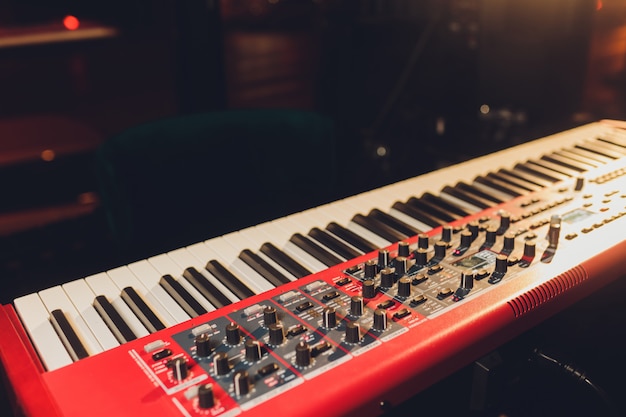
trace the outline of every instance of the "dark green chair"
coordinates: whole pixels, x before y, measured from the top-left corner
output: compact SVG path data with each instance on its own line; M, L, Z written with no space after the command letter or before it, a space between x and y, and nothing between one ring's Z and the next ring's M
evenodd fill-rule
M98 149L96 165L103 207L114 243L124 250L161 251L202 240L321 204L334 198L336 177L335 148L332 120L318 114L304 111L266 109L262 110L239 110L182 116L153 122L131 128L108 140Z

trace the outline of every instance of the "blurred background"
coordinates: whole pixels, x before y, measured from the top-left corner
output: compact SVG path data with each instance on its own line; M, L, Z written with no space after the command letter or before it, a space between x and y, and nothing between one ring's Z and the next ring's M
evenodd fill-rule
M374 188L602 118L624 119L626 110L626 1L615 0L156 0L150 1L4 0L0 5L0 300L9 303L15 296L94 273L153 254L143 247L121 254L112 243L103 217L93 165L94 152L106 139L126 129L153 120L201 112L235 109L283 108L309 110L328 116L335 124L339 171L336 198ZM164 239L159 249L174 249L174 243ZM232 224L232 231L246 224Z

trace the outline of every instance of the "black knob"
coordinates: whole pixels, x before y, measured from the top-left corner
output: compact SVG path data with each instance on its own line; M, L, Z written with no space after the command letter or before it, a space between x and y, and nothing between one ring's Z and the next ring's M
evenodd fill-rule
M373 328L378 331L382 331L386 330L388 325L386 311L382 309L376 309L374 312L373 324Z
M428 261L427 260L427 253L428 255L427 249L422 248L418 248L414 253L415 259L415 263L418 265L426 265Z
M497 235L497 231L498 229L494 226L490 227L486 230L485 245L491 246L495 243Z
M509 252L513 250L515 245L515 235L512 233L507 233L504 235L504 239L503 250L509 251Z
M384 288L390 288L393 286L395 279L394 271L390 268L386 268L381 271L380 275L381 277L381 281L380 286Z
M399 256L394 259L395 274L398 278L399 277L403 276L406 272L407 271L408 259L403 256Z
M229 360L227 352L219 352L215 354L213 360L213 364L214 372L218 375L225 375L229 373L231 369Z
M398 250L397 255L403 257L408 257L410 253L410 250L409 243L404 241L402 241L398 243Z
M245 343L245 357L247 361L252 362L258 361L262 355L261 346L259 341L251 339L247 339Z
M264 326L267 327L277 322L277 312L274 306L266 306L263 312L264 322Z
M536 253L536 245L534 241L526 241L524 245L523 257L526 258L534 258Z
M417 247L423 249L428 249L429 245L429 236L423 233L418 235L418 240Z
M561 225L561 219L559 215L552 215L551 218L547 237L548 239L549 247L554 248L558 247L558 242L560 233Z
M472 233L468 230L464 230L461 232L460 239L460 247L469 247L471 244L473 239L472 238Z
M337 326L337 322L336 311L333 307L328 307L323 310L323 327L329 329L333 328Z
M450 242L452 239L452 235L453 229L452 227L448 225L444 225L442 228L441 236L441 240L445 242Z
M446 255L447 246L446 242L440 240L435 243L434 248L434 258L439 259L443 259Z
M374 278L374 277L378 271L378 268L377 261L373 260L369 260L365 262L364 267L364 277L365 279L369 279Z
M379 269L381 269L385 268L389 265L390 261L390 256L389 251L385 249L382 249L378 251L378 263Z
M583 189L585 181L584 177L577 177L576 180L574 188L575 191L580 191Z
M359 296L353 296L352 298L351 296L350 311L351 315L358 316L362 315L363 313L363 297Z
M199 357L207 357L211 355L210 339L207 334L200 334L194 339L194 343L196 348L196 355Z
M363 298L365 298L369 299L375 297L376 293L375 282L372 280L367 280L363 281L362 288L362 294Z
M361 339L360 329L360 325L358 323L354 322L349 322L346 326L346 328L345 339L347 343L359 343Z
M276 346L282 344L284 340L285 335L284 334L284 329L282 324L278 323L274 323L269 326L269 343Z
M296 347L296 365L301 367L305 367L310 365L311 361L311 350L309 346L305 341L300 341Z
M497 231L501 234L509 228L511 220L510 215L508 212L502 212L500 215L500 225Z
M471 234L471 240L473 241L478 237L479 229L479 222L475 220L469 223L467 227L468 227L468 229Z
M248 372L244 370L240 370L235 373L233 377L233 382L235 395L239 397L248 394L250 390L250 381L249 377Z
M241 339L241 335L240 328L238 324L234 322L232 322L227 325L225 329L226 335L226 340L229 345L236 345L240 343Z
M464 272L461 275L461 279L459 287L465 290L470 290L473 288L474 276L473 274Z
M501 274L505 274L507 272L508 266L508 257L505 255L499 254L501 255L497 255L495 263L495 267L494 272Z
M405 297L409 297L411 294L411 280L412 279L407 276L403 276L398 282L398 296Z
M212 384L207 383L205 384L201 384L198 388L198 407L202 409L207 409L211 408L215 405L213 389L212 388Z
M172 360L168 362L168 366L172 369L173 377L177 380L181 381L188 377L188 367L187 362L184 358L180 357Z

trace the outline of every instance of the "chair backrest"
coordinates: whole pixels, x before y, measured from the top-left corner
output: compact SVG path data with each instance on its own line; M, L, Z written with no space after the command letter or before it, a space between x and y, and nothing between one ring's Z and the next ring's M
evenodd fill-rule
M96 166L103 205L114 241L122 248L128 249L142 245L146 248L158 250L191 243L330 201L334 197L336 178L335 146L332 120L312 112L292 110L263 109L259 110L238 110L182 116L153 122L131 128L107 140L97 151Z

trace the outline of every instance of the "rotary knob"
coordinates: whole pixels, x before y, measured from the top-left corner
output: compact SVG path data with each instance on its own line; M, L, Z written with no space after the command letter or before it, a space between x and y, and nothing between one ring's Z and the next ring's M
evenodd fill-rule
M398 256L404 257L408 257L410 253L409 243L404 241L402 241L398 243Z
M417 265L426 265L428 261L427 260L427 249L422 248L418 248L414 253L416 266Z
M352 298L351 296L350 309L350 314L354 316L359 316L363 314L363 298L360 296L353 296Z
M245 359L250 362L254 362L259 360L262 356L261 346L259 341L251 339L247 339L245 343Z
M412 279L407 276L403 276L398 282L398 296L403 297L409 297L411 294L411 280Z
M509 252L509 253L514 249L515 243L515 235L512 233L506 233L504 236L503 250Z
M235 373L233 377L233 385L234 391L236 396L240 397L246 395L250 392L250 381L248 372L245 370L240 370Z
M558 246L558 242L560 234L561 226L561 217L558 215L552 215L550 221L548 232L547 236L550 249L551 248L555 248Z
M491 247L495 243L497 235L497 231L498 229L494 227L491 227L486 230L485 242L485 246Z
M393 286L394 282L394 271L390 268L386 268L381 271L380 275L381 277L381 281L380 286L384 288L390 288Z
M309 346L305 341L300 341L296 347L296 356L295 360L297 366L304 367L311 365L311 350Z
M210 356L211 352L210 339L207 334L203 333L195 337L194 342L196 349L196 355L199 357L206 357Z
M370 279L374 277L378 271L378 268L377 261L373 260L369 260L365 262L364 267L364 278L366 279Z
M448 225L444 225L442 228L441 235L441 240L445 242L451 242L453 229L452 227Z
M472 234L470 230L464 230L461 232L460 239L460 247L468 247L471 245L473 238L472 239Z
M213 384L207 383L205 384L201 384L198 388L198 395L197 393L198 401L198 407L202 409L207 409L212 408L215 404L213 389Z
M172 360L168 362L168 367L172 370L173 376L176 380L181 381L188 377L188 366L187 362L184 358L180 357Z
M434 248L434 259L440 260L443 259L446 255L447 246L446 242L445 242L441 240L435 243Z
M229 360L227 352L219 352L214 355L213 361L213 368L216 375L225 375L229 373L231 369Z
M507 212L502 212L500 215L500 224L498 230L498 234L502 234L510 227L511 219L510 214Z
M264 325L265 327L269 327L270 325L275 323L278 321L277 318L277 313L276 309L272 306L267 306L263 311Z
M362 288L362 294L363 298L365 298L369 299L375 297L376 293L375 282L372 280L367 280L363 281Z
M390 256L389 251L385 249L382 249L378 251L378 265L380 269L386 268L389 265L390 261Z
M471 240L473 241L478 237L479 229L479 222L475 220L473 221L471 221L468 225L468 229L471 234Z
M336 311L333 307L328 307L323 310L323 317L322 321L323 327L329 329L333 328L337 326L337 322Z
M360 342L361 338L360 330L360 326L358 323L354 322L350 322L346 325L346 329L345 338L346 342L349 343L355 344Z
M377 309L374 311L373 326L374 330L381 331L383 331L387 329L388 323L387 318L386 311L382 309Z
M429 245L429 236L425 234L419 234L418 236L418 240L417 247L423 249L428 249Z
M269 326L269 343L272 345L277 346L283 343L285 337L284 332L284 328L282 324L278 323L274 323Z
M507 272L508 268L508 257L505 255L499 254L496 258L495 263L495 267L494 272L498 273L499 274L504 274Z
M536 245L534 241L528 241L524 243L523 258L534 258L536 253Z
M241 339L241 334L239 325L235 322L231 322L226 326L225 330L226 336L226 340L229 345L236 345L240 343Z
M394 259L395 275L398 277L402 276L406 273L407 269L408 261L407 257L401 256L399 256Z

